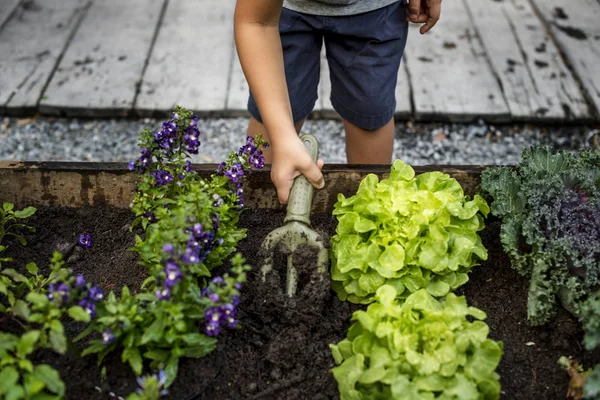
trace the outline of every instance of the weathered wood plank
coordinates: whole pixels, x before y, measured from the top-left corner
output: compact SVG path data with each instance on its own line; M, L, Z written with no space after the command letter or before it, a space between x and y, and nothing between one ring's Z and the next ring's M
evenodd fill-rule
M575 79L564 63L558 50L527 0L464 0L471 13L472 19L490 60L492 67L499 78L513 119L526 120L578 120L590 118L589 107Z
M1 0L0 9L0 31L3 26L14 12L21 1L22 0Z
M411 84L404 60L403 60L400 66L398 74L398 79L395 92L396 96L396 104L395 119L407 119L411 118L413 114L411 100Z
M249 115L247 108L249 93L249 88L239 60L238 55L232 40L233 54L231 62L226 108L226 116L241 116L248 117Z
M0 202L11 202L18 208L44 205L74 207L109 205L114 207L129 208L135 192L136 184L140 178L139 174L127 170L126 163L27 162L0 162ZM390 165L361 165L327 164L322 168L326 185L324 189L315 191L312 206L312 213L331 213L339 193L350 196L355 193L364 177L371 173L375 174L381 179L389 177ZM250 175L244 189L246 206L252 209L285 209L279 202L270 177L270 169L267 167ZM460 183L466 195L474 195L480 182L480 175L485 166L449 166L431 165L414 167L416 174L433 171L440 171L448 174ZM217 164L199 164L192 167L201 177L208 178L217 168Z
M84 10L89 4L89 0L41 0L21 3L14 16L6 24L0 34L0 111L10 114L17 114L33 112L36 108L44 87L56 66L57 61L64 50L73 31L77 26Z
M509 118L509 111L498 83L488 63L485 53L462 1L453 0L442 3L442 17L435 27L425 35L419 35L419 25L411 24L404 60L408 69L411 80L416 119L440 119L458 121L467 121L479 118L494 120L500 120Z
M583 86L590 102L594 105L597 117L600 117L600 22L600 2L593 0L577 0L566 3L561 0L533 0L534 6L547 23L561 50L574 70Z
M126 116L131 112L137 89L159 19L165 0L103 0L94 2L64 55L45 93L45 97L40 104L40 112L44 113L77 116Z
M168 112L177 104L204 115L217 111L221 112L225 109L230 66L233 54L231 48L233 37L233 14L235 5L235 1L193 0L170 0L168 8L149 62L135 107L138 113L143 115Z
M339 119L340 117L338 113L334 109L330 99L331 91L331 87L330 72L326 55L325 45L323 45L320 62L320 79L318 89L319 98L315 107L315 116L321 118Z

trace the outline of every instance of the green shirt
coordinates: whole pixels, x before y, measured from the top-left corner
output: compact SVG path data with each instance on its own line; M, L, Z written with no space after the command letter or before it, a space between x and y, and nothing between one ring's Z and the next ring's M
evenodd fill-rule
M389 5L399 0L284 0L283 7L298 12L307 14L329 16L341 16L358 14L372 11Z

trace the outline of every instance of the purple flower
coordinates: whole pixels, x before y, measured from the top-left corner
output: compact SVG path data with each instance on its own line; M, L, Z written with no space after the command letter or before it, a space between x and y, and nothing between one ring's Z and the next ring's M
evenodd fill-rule
M155 178L155 186L164 186L173 182L173 176L167 171L162 170L158 170L154 172L152 172L149 174Z
M143 217L146 217L148 220L148 222L153 223L157 222L158 220L155 215L155 214L151 212L148 212L143 214Z
M199 120L198 116L194 115L193 116L190 122L189 126L191 127L195 127L197 126L198 118Z
M187 264L195 264L199 262L200 262L198 252L188 247L189 248L186 248L185 252L182 257L182 260Z
M212 281L213 284L217 286L223 286L225 283L222 277L215 277Z
M238 295L233 295L232 298L232 303L234 306L238 306L240 302L240 296Z
M234 328L238 325L238 321L233 318L229 318L228 321L227 326L230 328Z
M211 323L206 324L205 333L209 336L217 336L220 332L220 325Z
M77 304L80 306L92 317L90 318L94 318L96 313L96 307L94 303L89 299L83 299Z
M70 287L66 283L62 282L55 283L49 283L49 292L48 298L53 301L55 300L58 295L62 302L67 302L69 297Z
M236 191L235 193L238 199L235 203L235 205L239 205L239 206L243 207L245 203L243 195L243 188L240 184L236 189Z
M187 160L189 161L186 161L186 163L184 167L184 172L188 173L192 172L191 161Z
M212 293L208 296L211 301L215 303L219 301L219 297L218 294L214 293Z
M187 151L192 154L198 154L198 148L200 145L199 136L200 132L195 125L194 125L187 128L184 136L183 137L186 150Z
M240 164L236 163L236 164L232 165L230 169L225 172L225 176L233 183L238 183L240 179L244 176L244 172Z
M182 274L180 269L176 263L172 260L168 260L166 265L164 271L166 275L165 287L172 287L178 283L182 278Z
M173 255L174 253L174 248L172 244L165 244L163 247L163 251L168 254Z
M224 202L222 198L217 194L213 194L212 197L214 201L213 202L212 206L215 207L220 207Z
M137 393L144 396L146 389L151 391L145 396L142 398L155 398L156 394L154 393L158 390L160 390L159 395L164 396L169 393L167 389L162 389L166 382L166 376L163 370L160 370L158 375L152 375L140 377L137 377L136 380L139 386L136 390L136 394ZM156 380L158 385L158 389L156 389L154 383L149 385L148 381L151 379Z
M202 236L203 232L203 228L201 224L200 223L196 223L192 228L192 232L196 238L198 238Z
M223 175L225 171L226 164L225 162L221 162L218 166L217 171L217 175Z
M79 274L78 274L75 280L75 284L74 284L76 288L82 288L84 287L86 283L84 278L83 275Z
M220 309L222 314L226 317L235 317L236 313L236 309L233 304L226 304L220 307Z
M206 322L205 333L209 336L217 336L220 331L221 319L222 317L220 312L219 307L211 307L206 310L205 315L205 324Z
M251 154L249 158L249 162L252 167L259 169L264 167L264 156L262 155L262 151L258 150L257 151Z
M87 249L91 247L92 245L92 239L90 234L80 234L78 240L77 245L83 248Z
M102 344L106 345L109 344L114 341L115 337L111 330L107 328L102 334Z
M172 119L174 120L178 120L179 118L179 117L178 113L173 113L172 115Z
M171 292L169 288L165 286L161 289L157 289L155 292L157 299L162 300L168 300L171 296Z
M220 218L219 217L217 214L213 213L211 217L213 222L213 229L216 233L218 231L219 227Z
M147 148L142 148L140 158L138 158L139 171L143 173L144 172L145 172L148 167L151 163L151 153L149 149Z
M89 298L93 301L97 302L102 300L103 298L103 293L102 289L97 286L92 286L89 292Z
M240 282L236 282L235 284L235 288L238 290L241 290L242 286Z
M131 172L132 171L135 169L135 161L129 161L128 164L128 168Z
M241 155L245 153L250 155L254 153L256 151L256 147L253 142L254 141L247 140L246 144L240 148L238 154Z

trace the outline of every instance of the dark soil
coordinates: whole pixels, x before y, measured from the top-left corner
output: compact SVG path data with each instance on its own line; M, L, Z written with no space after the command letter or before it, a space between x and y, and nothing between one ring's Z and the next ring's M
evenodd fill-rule
M221 335L216 350L201 360L181 360L177 381L170 389L169 398L181 400L193 399L338 399L336 383L329 371L334 365L328 346L345 337L355 305L339 302L328 286L328 277L321 282L309 266L312 262L311 252L306 249L299 258L300 270L299 295L292 300L284 296L285 259L280 253L276 258L276 269L282 273L273 273L265 284L261 282L257 271L252 271L243 290L239 313L242 329L227 331ZM498 241L499 222L488 222L488 226L481 234L490 258L470 274L470 281L458 292L467 296L468 303L486 311L492 339L503 341L505 354L497 371L501 376L503 399L564 399L567 389L569 377L556 363L561 355L571 356L588 366L600 362L599 355L585 352L581 346L582 332L576 320L562 311L553 323L544 327L529 328L526 319L526 308L528 281L510 268L509 262ZM75 272L84 274L87 280L101 285L105 290L118 289L125 284L135 290L145 278L144 268L136 264L136 255L128 250L134 244L134 234L128 231L132 218L128 210L104 208L69 209L41 208L28 222L37 227L37 233L28 236L29 245L23 248L11 241L8 255L16 259L13 268L34 260L46 272L49 257L53 249L69 247L80 233L90 233L94 241L92 248L77 254L71 265ZM111 392L124 397L136 388L135 380L128 366L121 364L118 357L109 358L106 364L107 379L102 379L94 357L81 359L74 348L66 355L60 356L45 352L40 355L41 360L57 367L67 387L68 399L108 399ZM252 265L256 262L258 249L266 234L282 224L284 213L267 210L245 211L240 223L248 229L248 238L241 242L240 250ZM335 220L330 216L321 215L313 218L313 227L329 236L335 232ZM78 331L80 326L68 325L67 330L71 333ZM0 329L10 328L5 322Z

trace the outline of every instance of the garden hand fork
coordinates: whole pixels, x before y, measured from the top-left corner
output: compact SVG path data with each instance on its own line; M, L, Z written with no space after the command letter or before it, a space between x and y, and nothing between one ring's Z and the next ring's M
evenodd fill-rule
M283 226L274 230L264 239L260 252L263 262L261 267L262 279L266 281L266 276L272 269L274 251L279 244L285 246L288 253L287 260L286 294L290 297L295 296L298 280L298 272L293 263L293 254L300 245L306 244L318 248L317 269L322 279L326 274L329 258L323 237L311 228L310 215L314 189L312 185L303 175L299 175L294 181L289 197L286 215ZM308 149L314 162L318 161L319 143L314 135L301 135L300 138Z

